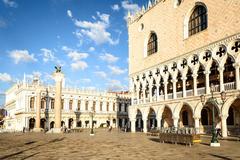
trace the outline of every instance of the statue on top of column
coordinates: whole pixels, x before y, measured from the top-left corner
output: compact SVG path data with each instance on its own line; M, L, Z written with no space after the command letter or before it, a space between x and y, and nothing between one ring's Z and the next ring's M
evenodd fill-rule
M59 66L55 66L56 71L55 72L57 73L61 73L61 66L57 65Z

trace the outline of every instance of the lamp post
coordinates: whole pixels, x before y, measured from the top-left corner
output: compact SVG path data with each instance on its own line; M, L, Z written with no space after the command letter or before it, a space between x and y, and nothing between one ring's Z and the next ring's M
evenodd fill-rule
M91 120L91 125L90 136L94 136L93 125L93 117L95 113L94 109L93 108L92 106L90 113L89 111L89 113Z
M213 96L214 88L215 90L214 84L211 83L210 89L211 95L211 96L205 103L205 95L201 95L200 98L203 105L203 106L208 102L212 104L212 137L210 146L212 146L216 147L220 146L220 143L218 142L216 129L215 126L215 114L214 110L215 110L214 106L217 105L217 106L219 105L223 105L226 99L226 93L227 92L223 91L220 93L222 102L219 103L215 97Z

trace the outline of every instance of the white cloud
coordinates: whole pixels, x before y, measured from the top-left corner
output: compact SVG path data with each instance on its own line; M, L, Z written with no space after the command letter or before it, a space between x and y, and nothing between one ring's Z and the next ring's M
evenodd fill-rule
M135 12L141 9L140 8L138 5L139 4L131 4L128 0L124 0L123 2L122 0L122 7L126 10L131 12Z
M34 54L28 54L30 53L26 50L12 50L14 51L10 51L10 56L14 61L15 64L17 64L21 61L26 62L37 61L37 60L34 56Z
M42 51L43 61L46 62L50 61L54 61L55 59L54 53L50 50L45 48L42 48L41 51Z
M71 18L72 18L72 14L71 10L67 10L67 15Z
M113 4L115 5L111 6L112 10L117 11L121 10L120 9L119 5L117 4Z
M82 21L75 19L74 22L77 27L81 28L81 29L76 31L75 33L78 39L79 38L83 38L78 36L84 35L93 41L97 44L110 43L111 45L115 45L119 43L119 39L115 40L114 41L111 37L111 33L106 30L110 27L110 24L109 19L110 15L106 14L102 14L99 12L97 12L97 17L101 20L94 20L97 22L83 21ZM80 32L81 34L78 33Z
M0 20L0 28L5 28L7 25L5 21L4 20Z
M103 71L97 71L93 73L97 74L96 75L100 77L105 79L106 77L107 79L107 74Z
M0 81L7 82L11 82L12 80L11 76L9 74L5 73L0 73Z
M122 85L122 83L118 80L110 79L106 85L107 85L107 90L110 91L122 91L127 90L127 86Z
M90 47L89 50L90 52L95 51L95 48L94 47Z
M104 14L99 13L101 12L97 12L97 16L104 22L107 24L109 24L109 19L110 15L102 13Z
M90 83L91 81L92 80L88 78L84 78L80 80L81 82L86 83Z
M43 52L42 53L41 55L43 56L43 62L47 63L48 62L53 62L57 64L57 65L64 66L65 64L65 62L56 57L54 51L51 50L46 48L41 48L43 49L39 49ZM56 49L55 51L57 51Z
M84 88L87 90L96 90L96 87L92 86L89 86Z
M83 59L85 59L90 55L87 53L83 53L76 50L70 48L66 46L64 46L63 45L62 50L66 52L69 58L71 58L72 61L79 61Z
M128 0L123 0L125 1L121 1L123 2L121 3L124 10L125 10L125 14L124 19L127 20L127 14L129 11L132 15L133 14L139 10L140 10L140 6L139 8L138 4L134 4L129 2Z
M111 70L112 74L119 75L124 73L128 70L126 69L122 69L117 66L110 66L109 64L108 68Z
M69 57L74 61L76 61L87 58L88 57L88 53L82 53L75 51L71 51L68 53L68 57Z
M17 3L12 0L2 0L5 5L9 7L17 8L18 7Z
M88 66L86 62L82 61L77 61L72 63L71 62L71 66L72 70L83 70L87 68Z
M116 62L119 58L120 57L117 57L109 53L105 53L105 54L99 56L99 58L103 60L103 61L107 61L108 63L112 63Z

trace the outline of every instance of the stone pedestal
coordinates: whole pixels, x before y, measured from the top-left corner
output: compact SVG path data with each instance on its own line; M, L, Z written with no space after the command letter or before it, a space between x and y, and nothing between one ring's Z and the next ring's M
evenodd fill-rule
M34 127L33 132L42 132L44 130L41 128L35 128Z
M57 72L53 73L53 76L56 83L56 87L55 100L54 107L55 121L55 125L53 129L53 133L61 133L61 104L62 88L62 81L64 77L64 74L60 72Z
M210 146L213 147L220 147L220 143L211 143Z
M62 133L64 132L60 129L62 128L52 128L52 133Z

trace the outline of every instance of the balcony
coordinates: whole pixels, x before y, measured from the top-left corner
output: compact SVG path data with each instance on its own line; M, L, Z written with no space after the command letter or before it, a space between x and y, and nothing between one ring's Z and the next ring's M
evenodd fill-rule
M224 85L224 90L227 91L236 90L236 86L235 82L228 82L230 83L226 83L222 84ZM163 95L159 95L159 100L157 100L157 96L153 96L152 98L152 102L151 103L154 102L158 102L165 101L165 96ZM204 94L206 94L206 88L204 87L200 87L202 88L197 88L197 96ZM185 98L189 97L194 96L194 94L193 89L189 89L191 90L186 90L186 97L183 98ZM146 97L148 98L145 98L145 103L144 103L143 98L141 99L139 99L139 104L148 104L149 102L150 104L150 97ZM183 97L183 91L178 91L180 92L176 92L176 97L175 99L182 99ZM169 93L168 95L167 93L167 97L168 99L166 100L172 100L174 99L173 97L173 93ZM215 85L215 92L220 92L220 85ZM137 98L134 98L133 103L133 105L137 105L138 103L138 102Z

